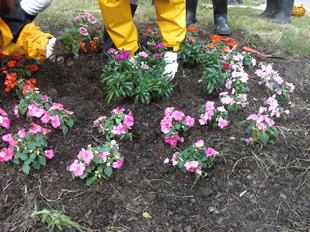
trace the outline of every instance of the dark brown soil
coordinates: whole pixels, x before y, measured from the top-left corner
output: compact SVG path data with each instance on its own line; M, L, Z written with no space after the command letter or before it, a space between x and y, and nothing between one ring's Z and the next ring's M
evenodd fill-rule
M310 154L309 137L310 123L309 66L310 60L306 58L293 58L283 53L284 60L272 58L268 60L286 81L294 83L296 87L292 100L295 105L286 121L276 121L279 134L273 145L267 145L261 150L254 150L245 146L239 139L246 136L245 131L247 125L240 124L250 113L255 113L267 95L263 87L258 84L258 79L253 70L247 70L250 76L248 97L250 104L237 114L229 113L230 124L223 130L200 126L198 122L200 107L208 100L218 101L217 94L208 94L206 90L198 81L203 71L200 65L194 69L183 69L182 62L174 80L176 85L170 99L152 101L148 104L134 104L132 99L120 98L110 104L106 103L106 94L100 81L101 71L106 61L100 61L100 53L88 51L64 65L56 65L48 62L33 75L41 92L52 97L53 101L61 103L76 116L75 125L64 136L62 131L51 127L52 131L48 136L48 148L55 150L55 157L38 171L34 169L28 177L17 165L0 162L0 231L48 231L47 225L31 220L30 216L33 211L35 202L39 210L53 208L61 211L82 226L95 231L310 231ZM120 151L125 157L123 166L114 172L109 182L103 178L87 188L85 180L78 179L72 180L71 174L66 169L73 161L81 149L91 144L95 147L106 140L92 126L94 120L103 115L109 116L111 110L117 107L124 108L127 112L132 110L135 121L132 131L133 141L120 141ZM184 150L199 139L203 139L207 145L220 152L213 167L208 170L208 176L198 180L191 191L195 178L193 173L183 173L180 169L162 163L166 157L171 158L174 152ZM176 147L172 147L164 142L164 135L160 129L160 121L163 117L165 109L172 106L195 118L195 126L183 134L185 141ZM12 109L19 100L4 92L3 79L1 77L0 105L12 119L10 133L15 133L29 123L24 118L15 119ZM263 46L259 36L251 41L246 40L246 34L242 31L233 31L231 36L242 46L256 45L256 49L265 53L274 53ZM211 28L198 28L205 39L210 39L213 33ZM136 23L143 43L147 24ZM49 32L56 34L65 27L53 27ZM143 212L147 212L152 217L148 220L142 216ZM285 109L289 108L287 102L280 102ZM6 142L0 141L0 148L7 146ZM2 130L0 136L6 134L8 130ZM65 227L65 231L77 231ZM99 29L102 25L93 25ZM54 22L43 22L47 25ZM212 212L211 207L217 210Z

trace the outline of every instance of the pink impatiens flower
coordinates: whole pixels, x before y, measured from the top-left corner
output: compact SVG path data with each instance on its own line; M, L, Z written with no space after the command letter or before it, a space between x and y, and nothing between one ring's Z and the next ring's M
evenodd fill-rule
M188 172L195 172L195 169L199 167L200 165L201 164L197 161L192 161L190 162L186 162L184 165L184 166Z
M211 101L207 101L205 105L206 109L206 111L213 111L215 109L214 104L215 103Z
M82 149L79 153L77 157L80 159L81 157L85 163L88 164L89 164L94 157L93 152L89 150Z
M117 169L121 168L123 161L124 157L122 157L118 162L114 162L112 165L113 168L117 168Z
M210 157L213 156L218 155L216 154L220 154L218 152L211 148L208 148L206 152L206 155Z
M8 117L4 116L0 116L0 126L1 126L9 130L10 126L10 119Z
M220 117L218 121L218 125L222 130L223 128L224 127L228 125L228 121L224 119L221 117Z
M126 131L124 127L120 122L117 127L115 126L113 126L113 130L112 128L111 133L118 135L125 134L126 134Z
M172 137L165 138L165 142L170 144L172 146L176 146L178 141L181 141L183 144L184 138L181 138L177 135L175 135Z
M131 129L131 126L133 126L134 119L132 115L132 114L131 110L128 114L129 115L126 115L124 119L125 129Z
M44 114L41 118L42 123L45 123L46 124L50 121L51 117L49 114L49 109L47 112L46 110Z
M148 69L148 65L144 64L142 64L141 67L143 69Z
M34 105L28 105L28 114L33 117L37 117L39 118L44 114L45 110L43 109L36 108L38 107Z
M20 129L22 130L19 130L17 134L18 134L19 138L24 138L26 133L25 134L25 129Z
M16 143L12 135L13 134L7 134L2 136L3 141L9 142L8 143L12 146L14 146L17 142Z
M176 111L178 110L174 111L173 111L171 115L172 117L173 118L178 121L180 121L184 118L185 114L181 111Z
M140 52L139 55L145 58L149 55L147 53L143 51L144 52Z
M204 146L204 141L203 140L198 140L194 145L196 148L200 148Z
M51 117L51 121L53 122L52 125L55 129L56 128L60 126L61 124L60 119L58 115L54 115L52 116Z
M68 168L67 166L67 170L71 172L74 172L74 175L77 176L82 176L84 174L85 166L83 163L78 163L78 160L75 160Z
M106 164L107 158L110 154L110 152L106 151L104 152L102 152L97 154L98 156L98 157L102 158L104 164L105 162Z
M54 153L52 149L50 150L45 150L45 156L50 159L54 157Z
M33 122L31 122L31 125L34 127L27 132L30 133L36 133L40 132L44 134L50 133L51 131L52 130L46 129L38 125Z
M187 126L191 127L194 126L195 120L195 119L189 116L186 116L185 120L187 125Z
M11 148L2 148L1 152L0 153L0 161L2 162L10 160L13 158L14 150Z
M172 117L164 117L161 121L161 131L166 134L169 133L170 129L172 126Z

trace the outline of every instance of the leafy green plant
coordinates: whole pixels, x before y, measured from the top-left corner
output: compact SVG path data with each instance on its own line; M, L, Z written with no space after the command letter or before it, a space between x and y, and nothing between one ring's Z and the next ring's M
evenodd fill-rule
M82 42L85 36L88 36L89 39L91 39L87 31L86 27L88 23L94 23L96 22L92 15L88 13L86 13L82 16L78 16L73 19L74 25L71 29L67 28L60 32L61 39L62 41L65 45L67 50L77 56L80 49L84 50L85 53L87 51L84 47L85 44Z
M185 62L183 63L188 63L192 65L202 63L205 58L206 54L203 49L204 47L204 42L200 38L201 35L199 36L195 27L189 27L186 33L185 39L181 42L180 47L178 51L178 59L182 60Z
M175 152L171 160L173 166L177 166L184 172L194 172L196 177L196 179L192 187L192 189L198 179L201 175L207 176L207 172L202 169L212 166L214 161L215 161L215 157L220 153L209 147L204 146L204 142L203 140L199 140L184 151L180 153L181 152ZM163 162L165 163L169 163L169 159L168 158Z
M37 206L35 203L35 208L34 212L31 215L32 218L41 217L42 217L41 222L45 224L48 224L48 227L52 227L53 228L55 224L62 232L63 230L62 226L65 226L69 228L73 227L78 228L80 227L78 223L74 221L69 217L65 215L60 211L53 209L47 210L49 209L44 209L40 211L37 210Z
M112 168L121 168L124 159L118 151L118 145L115 140L110 141L112 142L108 142L102 146L93 148L89 145L86 150L82 149L78 155L78 160L76 160L66 169L72 173L73 180L76 176L80 176L81 179L86 179L84 178L89 177L86 182L88 186L94 183L97 179L102 177L108 180L108 179L112 174L113 171Z
M120 138L125 140L129 138L131 142L132 138L132 133L128 133L128 129L131 129L131 126L133 126L134 119L131 110L128 114L128 115L123 113L124 109L118 109L118 106L117 108L111 111L112 114L113 115L107 118L106 116L101 116L94 121L94 123L93 127L97 127L98 128L98 132L104 134L109 141L116 136Z
M1 152L1 157L6 157L5 161L13 159L14 163L22 165L22 170L28 175L31 168L32 163L32 167L36 169L40 169L40 165L46 166L46 158L51 159L54 155L53 150L42 150L48 145L45 139L45 135L51 131L46 129L45 129L36 124L32 122L31 124L33 127L27 132L23 129L18 131L18 133L13 136L9 134L3 136L2 139L10 144L9 149L3 148Z
M20 112L23 115L27 114L27 118L37 117L40 118L42 122L46 124L46 123L50 122L54 128L58 128L62 130L64 134L73 126L75 117L72 111L67 111L69 110L64 109L62 104L53 102L52 101L51 97L46 96L39 93L38 89L29 91L22 95L19 104L14 107L14 112L17 118Z
M173 89L176 84L170 83L166 81L166 77L162 75L164 64L164 60L162 54L158 55L157 53L153 54L146 52L141 52L132 58L129 58L129 51L124 51L120 53L114 49L110 49L107 54L109 55L109 64L104 66L103 71L105 73L101 76L102 80L100 81L106 85L107 98L108 104L114 98L121 96L126 97L134 97L134 102L137 103L140 99L142 103L148 103L151 99L169 97Z
M260 144L261 149L265 143L266 144L268 141L273 142L270 138L272 136L276 137L278 136L278 132L276 128L277 127L272 126L275 124L274 120L270 119L267 115L261 115L260 113L257 115L253 114L251 115L244 121L241 123L248 123L250 124L246 130L245 132L248 133L252 133L251 137L247 139L243 138L239 139L248 143L247 144L247 145L252 144L257 145L255 144Z

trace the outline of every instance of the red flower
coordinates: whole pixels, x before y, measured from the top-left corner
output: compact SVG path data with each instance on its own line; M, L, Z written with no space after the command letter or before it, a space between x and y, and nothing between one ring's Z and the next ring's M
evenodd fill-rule
M197 30L196 27L190 27L188 28L191 33L193 33Z

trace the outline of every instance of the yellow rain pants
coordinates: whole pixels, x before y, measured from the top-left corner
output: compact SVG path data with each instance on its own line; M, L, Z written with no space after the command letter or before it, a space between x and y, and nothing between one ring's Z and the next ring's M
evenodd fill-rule
M105 26L105 27L116 47L120 50L130 50L131 56L133 56L135 51L139 49L138 43L137 30L133 22L133 21L129 0L98 0ZM156 8L157 22L163 37L163 43L165 47L172 48L173 51L177 51L181 42L184 39L186 31L186 19L185 0L153 0Z
M25 55L28 59L32 58L38 60L42 59L46 59L45 53L45 49L47 42L48 44L49 38L54 37L50 34L41 32L40 28L31 23L26 24L20 33L16 42L17 43L12 43L13 37L10 29L6 23L0 17L0 47L3 54L8 55Z

